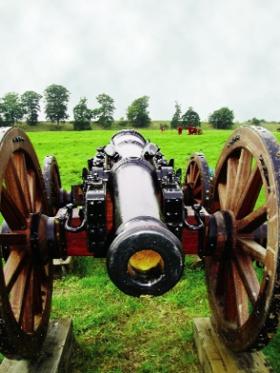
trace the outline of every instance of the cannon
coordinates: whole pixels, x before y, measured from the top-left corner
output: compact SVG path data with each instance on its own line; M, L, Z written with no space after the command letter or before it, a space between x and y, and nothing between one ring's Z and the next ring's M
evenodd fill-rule
M52 271L52 259L70 256L106 257L109 276L115 285L126 294L134 296L149 295L159 296L169 290L179 281L184 269L184 255L195 254L200 256L205 264L206 280L213 323L227 346L234 351L248 351L260 349L267 344L277 329L280 309L279 210L280 148L271 132L259 127L245 127L235 130L226 143L213 175L202 152L192 155L182 179L181 170L174 170L174 160L167 160L157 145L148 141L136 130L123 130L113 136L110 143L97 149L96 154L82 171L82 180L68 192L62 188L57 162L53 156L46 157L42 172L33 148L26 134L18 128L0 128L0 208L2 219L0 238L1 253L0 280L0 351L9 358L30 358L38 353L45 338L50 314L53 282Z

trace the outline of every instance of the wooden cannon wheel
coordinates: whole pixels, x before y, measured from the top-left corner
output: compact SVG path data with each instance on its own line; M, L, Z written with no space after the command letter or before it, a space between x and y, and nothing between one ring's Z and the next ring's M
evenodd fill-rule
M240 351L259 349L266 345L277 328L279 318L280 276L279 247L279 212L280 184L279 180L280 164L280 157L279 146L274 137L263 128L241 128L235 131L225 146L216 167L212 212L225 212L232 220L232 232L228 234L229 239L223 253L205 258L206 278L208 289L209 300L217 330L231 350Z
M61 189L61 181L59 169L55 156L46 156L44 160L43 175L46 190L49 213L50 216L55 216L60 207L67 204L67 192ZM65 258L57 258L53 260L53 273L54 277L60 272L65 276L71 267L72 257L67 257Z
M4 221L1 228L0 239L1 251L0 280L0 351L10 358L29 358L35 355L39 350L46 334L49 319L52 291L52 261L42 251L47 248L44 240L37 240L33 232L38 232L41 213L47 213L47 203L43 179L37 157L28 138L21 130L13 128L0 129L0 210Z
M49 209L49 213L53 216L55 215L61 205L61 192L61 181L60 177L59 168L55 156L46 156L44 161L43 176L45 184L48 204Z
M189 162L187 166L184 184L183 190L184 192L184 201L185 205L201 204L203 206L208 210L210 206L211 199L212 193L212 177L211 172L205 157L203 153L193 153L190 158Z

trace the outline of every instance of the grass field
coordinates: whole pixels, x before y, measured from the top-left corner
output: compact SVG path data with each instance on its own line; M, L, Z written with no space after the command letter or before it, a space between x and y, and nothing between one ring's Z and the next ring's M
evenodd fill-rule
M41 162L46 155L55 155L58 161L63 185L67 189L72 184L80 182L82 167L87 166L87 160L95 154L96 148L107 143L115 132L113 131L87 131L83 132L65 131L60 132L33 132L29 134ZM175 158L175 167L184 169L186 165L186 161L194 151L204 151L211 168L214 167L225 141L229 136L232 131L215 131L211 130L205 131L203 136L187 136L185 132L183 136L178 136L176 131L167 131L163 132L150 130L144 130L140 132L147 138L159 145L162 151L167 158Z
M194 317L209 315L204 282L204 274L202 270L194 267L190 256L186 261L186 269L183 277L176 287L163 296L156 298L145 297L137 299L124 295L111 284L105 271L104 261L90 258L75 261L76 265L74 273L55 281L52 318L69 317L73 319L76 342L72 358L72 372L101 372L112 373L129 372L146 373L199 372L199 367L193 343L191 322ZM42 164L45 155L55 155L59 163L63 187L67 189L73 184L79 183L82 169L87 164L87 160L94 155L96 148L107 143L114 131L68 132L33 132L29 134ZM202 136L178 136L175 131L167 131L163 132L147 130L141 132L148 138L159 145L167 158L176 158L175 166L184 170L187 158L195 151L203 151L213 169L223 146L232 131L205 131ZM275 371L280 372L280 336L279 334L265 351Z

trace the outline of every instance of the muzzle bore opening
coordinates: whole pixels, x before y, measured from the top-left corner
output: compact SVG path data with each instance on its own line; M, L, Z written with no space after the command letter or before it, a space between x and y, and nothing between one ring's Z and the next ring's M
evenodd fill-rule
M127 271L130 277L136 281L144 282L153 282L159 280L164 273L164 261L160 254L154 250L148 249L144 249L136 252L130 257L128 263L127 267Z
M140 219L133 221L129 221L122 229L111 244L107 254L107 265L108 273L111 279L116 286L125 293L133 296L150 295L157 296L163 294L174 286L179 280L182 274L184 266L184 255L181 248L180 241L161 223L153 219Z

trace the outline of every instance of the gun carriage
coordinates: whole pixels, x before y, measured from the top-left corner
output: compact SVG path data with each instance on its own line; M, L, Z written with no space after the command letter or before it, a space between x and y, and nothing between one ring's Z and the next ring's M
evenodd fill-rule
M132 130L124 130L114 135L108 145L97 149L97 153L82 171L82 183L72 186L70 193L62 189L58 166L54 157L46 157L42 173L34 150L26 134L17 128L0 129L0 208L3 219L0 236L2 263L0 270L0 351L7 356L15 358L30 358L38 352L44 340L49 320L52 294L52 259L70 256L106 257L108 274L116 286L128 295L138 296L146 294L160 295L172 288L179 280L184 270L184 254L197 254L204 259L209 301L216 327L226 344L234 351L247 351L261 348L266 345L277 328L279 316L280 279L278 254L279 242L279 184L280 156L279 145L271 134L264 129L255 127L237 129L226 143L217 164L213 178L204 155L196 152L191 158L182 182L180 171L175 171L173 160L167 161L157 146L145 140L141 134Z

